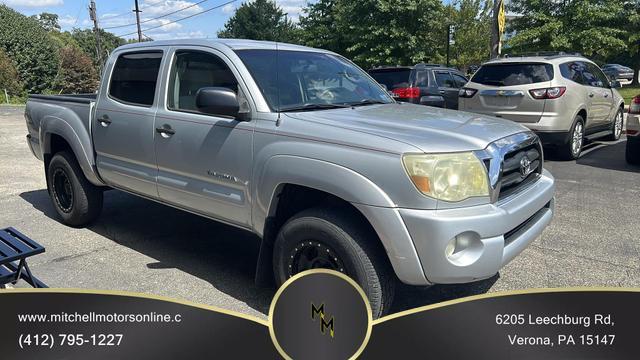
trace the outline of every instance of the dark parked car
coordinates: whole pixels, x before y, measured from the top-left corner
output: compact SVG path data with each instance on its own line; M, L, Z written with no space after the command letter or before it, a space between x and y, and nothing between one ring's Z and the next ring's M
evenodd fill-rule
M619 64L604 64L601 69L611 80L633 80L634 75L634 71L630 68Z
M385 85L398 101L454 109L458 109L458 91L469 81L462 72L454 69L445 67L441 65L427 64L418 64L414 66L404 66L380 67L369 70L369 74L377 81L381 84Z

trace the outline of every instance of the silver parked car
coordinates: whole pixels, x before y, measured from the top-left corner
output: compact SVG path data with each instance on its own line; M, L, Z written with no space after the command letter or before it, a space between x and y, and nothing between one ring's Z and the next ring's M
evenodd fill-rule
M376 318L389 310L396 278L407 284L463 283L491 277L536 239L553 218L555 180L543 167L542 150L537 136L522 125L493 117L397 102L363 70L343 57L328 51L286 44L225 39L155 41L126 45L115 50L107 62L99 94L86 96L30 96L26 108L28 143L35 156L44 161L48 188L56 212L65 224L79 227L97 219L103 204L103 189L114 188L253 232L262 240L256 275L258 279L272 278L279 285L298 272L315 268L328 268L344 272L358 282L368 296ZM202 234L215 241L217 234Z
M535 131L540 137L544 145L557 147L562 157L569 159L575 159L579 157L585 139L604 137L610 140L617 140L622 133L624 105L623 99L615 88L621 85L616 81L610 81L594 62L580 56L566 55L518 57L496 59L484 64L474 75L466 86L460 90L459 109L467 111L500 117L518 122Z

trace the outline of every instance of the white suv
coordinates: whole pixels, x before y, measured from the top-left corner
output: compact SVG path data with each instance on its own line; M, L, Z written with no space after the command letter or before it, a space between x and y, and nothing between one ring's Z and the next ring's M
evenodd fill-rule
M605 136L610 140L618 140L622 132L624 104L623 99L615 89L621 85L616 81L611 82L595 63L581 56L569 55L555 55L502 58L493 60L482 65L469 82L459 93L459 110L491 115L508 119L521 123L536 132L544 144L557 147L562 157L569 159L578 159L585 138L591 139Z

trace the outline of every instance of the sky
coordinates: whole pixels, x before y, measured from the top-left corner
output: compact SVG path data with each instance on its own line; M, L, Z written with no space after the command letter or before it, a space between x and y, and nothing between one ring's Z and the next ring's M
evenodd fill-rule
M145 35L155 40L182 38L215 38L216 34L233 14L238 6L246 0L138 0L141 13L141 27ZM74 28L89 28L93 26L89 16L88 6L91 0L0 0L0 2L26 15L33 15L45 12L54 13L59 16L59 23L63 31L70 30ZM124 38L137 38L137 29L135 25L134 0L95 0L100 27ZM276 0L277 4L296 22L308 0ZM206 12L178 22L173 21L202 12ZM176 13L167 16L163 16L174 12Z

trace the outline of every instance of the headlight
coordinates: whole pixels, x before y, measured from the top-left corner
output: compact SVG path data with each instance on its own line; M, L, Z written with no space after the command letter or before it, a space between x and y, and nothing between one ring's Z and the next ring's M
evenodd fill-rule
M471 152L463 153L431 154L408 154L403 156L403 163L408 174L417 189L425 195L437 199L452 202L461 201L471 197L489 196L488 178L485 167L479 159Z

